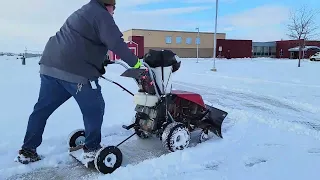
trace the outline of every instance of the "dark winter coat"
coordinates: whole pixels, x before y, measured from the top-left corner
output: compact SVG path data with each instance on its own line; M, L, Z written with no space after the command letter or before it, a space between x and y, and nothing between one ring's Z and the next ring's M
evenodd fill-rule
M40 66L40 73L44 74L65 80L76 82L82 82L89 79L93 80L98 78L102 74L98 72L102 67L103 62L108 51L111 50L132 67L137 63L137 58L130 50L122 37L123 35L116 24L113 18L101 3L97 0L92 0L86 4L69 16L59 31L49 39L46 45L42 56L39 62Z

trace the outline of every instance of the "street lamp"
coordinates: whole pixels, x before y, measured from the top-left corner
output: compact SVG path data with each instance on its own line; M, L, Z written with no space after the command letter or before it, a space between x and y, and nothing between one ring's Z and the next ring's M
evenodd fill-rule
M199 35L199 27L197 27L196 30L198 31L197 36L196 42L197 46L197 63L198 63L199 49L200 36Z
M217 27L217 23L218 9L218 0L216 0L216 11L215 22L215 26L214 41L214 48L213 52L214 64L212 69L210 70L214 71L218 71L217 70L215 66L216 54L216 47L217 41L216 43L217 39L216 41Z

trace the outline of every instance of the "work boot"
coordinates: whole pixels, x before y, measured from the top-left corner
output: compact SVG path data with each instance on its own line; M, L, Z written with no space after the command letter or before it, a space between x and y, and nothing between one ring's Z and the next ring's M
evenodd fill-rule
M16 161L17 161L23 164L27 164L31 162L35 162L41 160L41 158L37 153L35 150L30 150L21 148L23 149L19 150L18 155L15 160Z
M97 148L93 150L89 150L86 146L83 146L83 151L84 151L82 155L84 161L87 162L94 161L96 154L102 147L100 146Z

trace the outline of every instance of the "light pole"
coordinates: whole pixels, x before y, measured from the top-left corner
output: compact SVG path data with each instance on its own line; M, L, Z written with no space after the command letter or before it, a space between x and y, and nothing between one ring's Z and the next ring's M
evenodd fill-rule
M199 44L200 40L199 31L199 27L197 27L196 30L198 31L197 34L196 45L197 43L197 62L198 64L199 50Z
M25 51L23 56L22 59L22 65L26 65L27 51L27 47L25 47Z
M218 0L216 0L216 12L215 21L215 25L214 40L214 48L213 52L214 64L212 69L210 70L214 71L218 71L217 70L215 66L216 54L216 47L217 41L216 43L217 39L216 41L217 27L217 23L218 9Z

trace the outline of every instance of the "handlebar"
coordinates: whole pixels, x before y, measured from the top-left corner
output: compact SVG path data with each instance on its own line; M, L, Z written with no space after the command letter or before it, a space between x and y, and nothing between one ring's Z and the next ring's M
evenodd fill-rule
M113 61L109 60L107 62L106 60L104 64L106 64L105 66L109 65L110 64L118 64L122 66L126 69L130 69L133 67L130 67L127 63L122 60L117 60ZM153 85L155 89L157 97L160 98L161 94L161 92L158 92L158 90L155 84L157 83L153 83ZM152 81L155 82L153 71L149 70L148 72ZM142 65L140 68L141 70L141 67L143 68L143 66L147 68L147 69L151 69L149 65L147 63L143 62L142 61ZM140 84L136 81L136 82L138 85Z
M129 66L125 61L121 60L117 60L113 61L109 60L110 61L105 61L104 64L106 66L110 64L118 64L122 66L127 69L133 68ZM147 63L143 62L142 61L142 66L140 67L144 67L143 66L149 69L150 69L150 67Z

